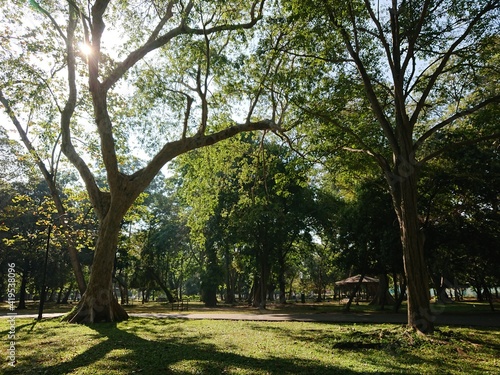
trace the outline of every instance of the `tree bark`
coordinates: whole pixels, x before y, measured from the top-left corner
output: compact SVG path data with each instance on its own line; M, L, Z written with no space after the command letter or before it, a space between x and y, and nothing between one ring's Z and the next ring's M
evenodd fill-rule
M128 319L128 315L121 305L117 301L112 290L112 278L115 256L120 228L120 223L123 216L111 208L99 226L98 237L96 245L91 274L86 291L78 305L71 313L66 316L66 320L72 323L92 323L104 321L109 322L120 321Z
M423 235L420 228L417 205L417 179L416 162L410 157L411 153L407 153L407 157L401 157L397 165L397 175L391 174L391 193L394 203L394 207L399 221L401 241L403 250L403 261L407 285L408 317L408 325L413 328L423 333L432 333L434 329L434 320L430 308L429 278L427 272L427 268L424 256Z

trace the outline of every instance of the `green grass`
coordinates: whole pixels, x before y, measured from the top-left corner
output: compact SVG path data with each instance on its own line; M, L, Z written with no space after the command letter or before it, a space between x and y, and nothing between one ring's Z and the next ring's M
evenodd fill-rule
M500 374L500 330L440 327L438 332L429 337L421 337L398 325L326 324L322 323L188 320L134 318L116 325L104 323L87 326L62 323L55 319L38 322L17 317L16 368L10 368L4 358L0 368L1 374L260 374L441 374ZM8 321L0 318L0 332L6 339L8 332ZM7 340L2 340L3 354L8 350Z

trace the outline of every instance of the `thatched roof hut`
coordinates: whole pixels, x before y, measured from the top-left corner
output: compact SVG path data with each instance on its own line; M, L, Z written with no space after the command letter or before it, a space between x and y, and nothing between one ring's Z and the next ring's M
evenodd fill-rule
M375 297L377 289L379 283L379 279L367 276L364 276L362 280L361 279L361 284L356 296L356 301L361 300L369 301ZM343 298L348 297L359 283L360 283L361 275L357 275L335 282L335 298L337 295L339 300Z

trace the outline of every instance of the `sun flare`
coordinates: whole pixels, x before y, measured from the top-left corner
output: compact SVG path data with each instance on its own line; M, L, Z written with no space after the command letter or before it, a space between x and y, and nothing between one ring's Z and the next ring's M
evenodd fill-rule
M82 54L86 56L90 56L92 53L92 48L88 43L80 42L78 45L79 50Z

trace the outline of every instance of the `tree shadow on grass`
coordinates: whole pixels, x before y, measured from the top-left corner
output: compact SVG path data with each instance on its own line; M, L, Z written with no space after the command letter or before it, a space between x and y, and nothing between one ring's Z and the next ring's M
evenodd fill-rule
M455 329L429 336L425 339L415 334L410 334L405 326L388 324L383 326L367 324L364 330L358 330L363 325L353 326L349 324L335 324L335 328L343 328L342 332L330 329L331 323L323 322L318 322L315 329L301 330L285 328L278 326L265 326L256 324L250 325L250 329L265 332L271 332L277 336L305 344L313 342L317 345L331 350L333 354L342 356L343 353L354 353L362 363L368 363L380 370L376 373L396 373L417 374L421 371L413 367L423 364L429 373L462 373L463 362L451 360L458 353L464 356L473 355L474 350L486 350L490 352L499 352L500 346L491 340L487 340L481 332L491 333L491 329L485 328L474 328L479 333L472 337ZM468 361L467 368L474 373L485 373L485 368L481 362ZM430 356L426 354L429 347L442 354Z
M344 368L326 366L311 360L282 358L255 358L251 356L226 351L211 344L202 343L199 337L183 337L179 335L172 337L167 333L164 339L148 340L138 336L134 333L123 330L112 324L97 324L88 326L102 338L107 338L70 360L57 365L44 367L37 369L36 373L43 373L52 375L74 373L99 361L103 364L100 371L93 374L131 374L135 373L150 374L214 374L231 373L238 369L247 373L286 374L342 374L351 375L360 373Z
M37 322L35 321L27 323L20 325L16 324L15 327L16 332L17 332L22 329L28 327L30 327L30 331L33 329ZM5 338L7 338L10 332L10 326L8 329L0 331L0 337Z

